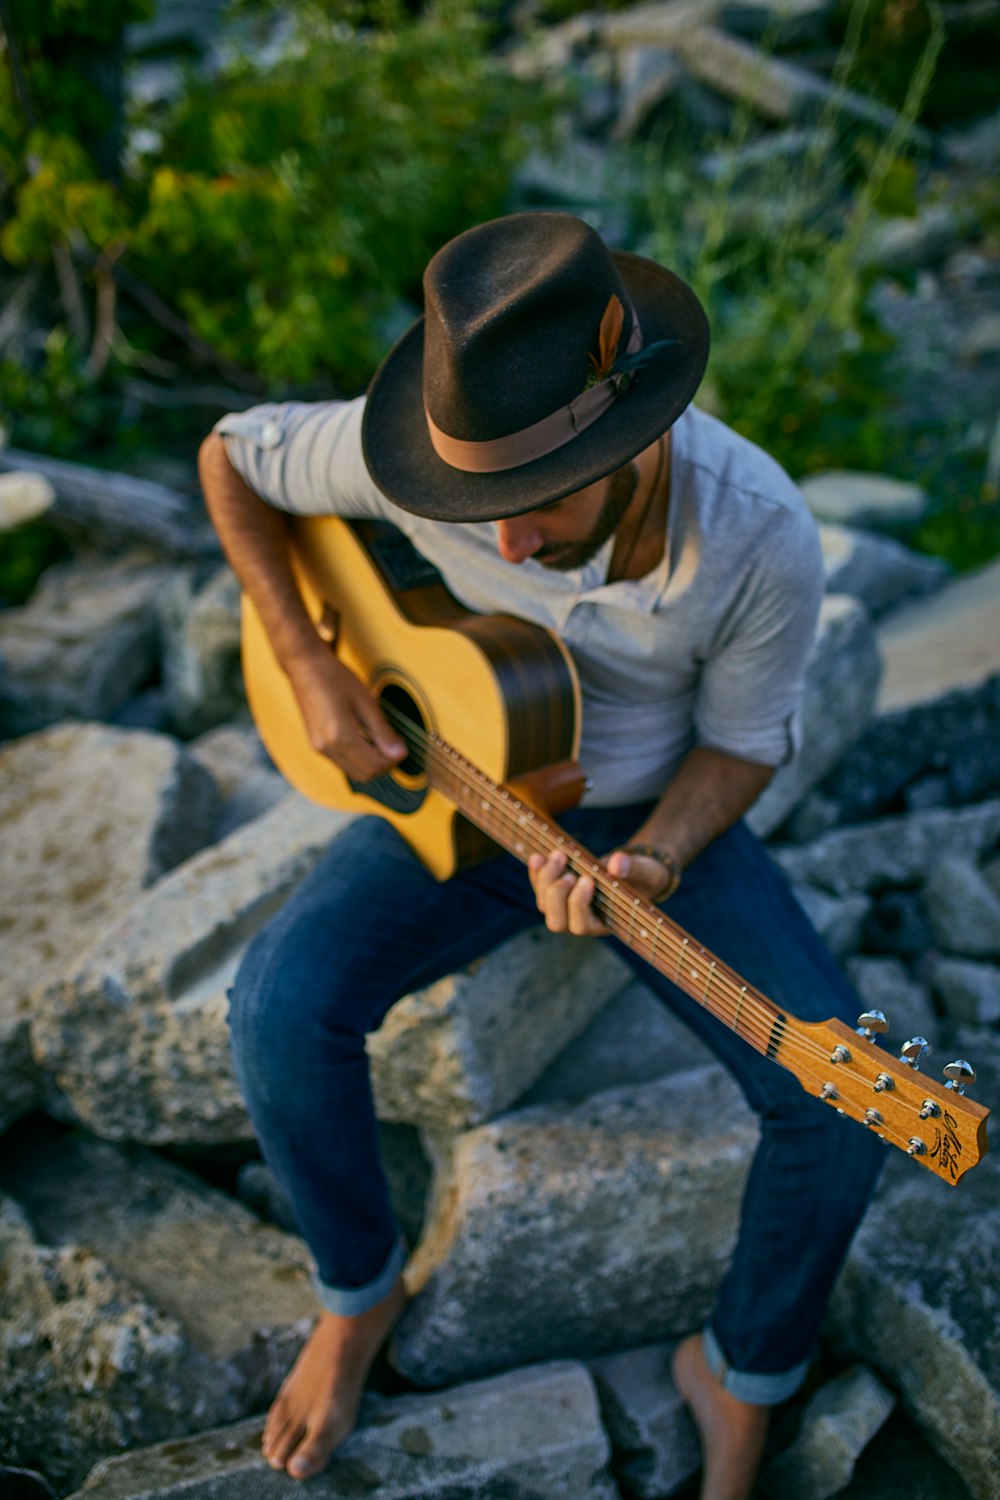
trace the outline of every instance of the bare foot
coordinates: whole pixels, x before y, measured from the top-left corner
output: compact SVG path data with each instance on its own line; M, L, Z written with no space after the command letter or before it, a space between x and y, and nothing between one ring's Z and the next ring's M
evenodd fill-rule
M706 1361L701 1334L695 1334L679 1344L673 1356L673 1378L679 1393L691 1411L701 1439L703 1466L700 1500L749 1500L759 1467L770 1416L770 1408L740 1401L720 1385Z
M306 1479L320 1472L355 1426L365 1381L376 1354L404 1309L406 1296L401 1278L385 1299L367 1312L352 1317L323 1312L269 1410L262 1441L262 1454L273 1469L285 1469L294 1479Z

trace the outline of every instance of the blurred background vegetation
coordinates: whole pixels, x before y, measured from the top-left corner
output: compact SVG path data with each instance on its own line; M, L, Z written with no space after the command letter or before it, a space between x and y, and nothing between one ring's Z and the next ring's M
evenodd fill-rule
M312 0L201 7L220 28L212 51L157 42L153 0L0 0L0 423L11 446L113 468L184 476L200 436L222 411L266 396L318 398L360 391L386 348L419 310L421 268L453 233L500 212L554 200L585 212L611 240L659 258L691 279L709 307L715 346L703 401L801 476L825 468L858 468L912 479L934 491L934 509L912 541L967 567L1000 552L1000 509L990 463L990 429L901 396L898 329L887 325L885 262L869 252L879 223L920 217L943 200L966 226L977 255L996 258L1000 241L1000 195L988 171L961 180L933 148L936 133L971 125L998 107L999 7L991 0L965 0L944 10L926 0L835 0L805 56L834 86L797 151L767 150L773 127L740 102L698 117L664 106L615 146L597 211L582 188L539 186L524 163L558 153L568 134L606 141L608 122L594 105L594 80L543 44L586 8L575 0L352 4ZM0 596L20 598L60 544L38 523L5 540ZM837 102L850 89L886 107L886 124L866 124ZM756 31L762 57L781 41L780 9ZM912 293L920 273L905 262L891 273L902 294ZM513 64L541 40L537 66ZM146 32L140 83L134 39ZM962 20L977 6L987 19L971 28ZM168 83L151 87L159 61Z

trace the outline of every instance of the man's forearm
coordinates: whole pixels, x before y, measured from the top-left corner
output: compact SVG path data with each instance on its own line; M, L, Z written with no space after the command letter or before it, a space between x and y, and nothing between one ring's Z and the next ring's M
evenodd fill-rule
M752 805L773 777L774 769L703 747L697 747L689 752L652 813L630 842L647 843L671 853L682 870L711 842L740 818Z
M325 652L299 594L288 562L287 525L284 516L254 494L229 462L223 438L213 433L202 445L199 455L199 471L206 505L227 558L241 584L256 606L280 664L285 670L295 660Z

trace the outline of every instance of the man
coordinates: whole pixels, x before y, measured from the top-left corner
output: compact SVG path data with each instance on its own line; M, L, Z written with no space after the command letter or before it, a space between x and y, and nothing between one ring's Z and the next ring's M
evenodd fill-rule
M690 406L708 355L706 319L691 290L665 269L630 254L610 254L589 227L566 213L533 213L502 218L461 235L436 254L425 275L426 315L389 353L364 402L266 407L224 420L202 448L202 479L214 524L294 689L313 746L361 782L387 772L406 752L371 695L320 639L299 598L285 557L283 510L385 517L400 525L468 608L518 614L559 631L577 661L583 697L581 763L592 783L583 804L561 821L632 883L773 1000L807 1019L855 1018L861 1007L760 846L739 820L793 750L795 718L823 582L816 532L794 485L764 453ZM270 1412L263 1437L267 1461L299 1479L318 1472L353 1425L369 1365L403 1309L402 1250L381 1171L363 1040L400 996L462 965L533 922L585 936L605 932L592 909L593 881L567 872L564 856L532 857L529 872L505 854L436 884L386 821L355 821L249 950L234 988L231 1019L236 1070L265 1156L290 1197L316 1260L323 1314ZM770 1407L792 1395L803 1379L830 1288L878 1175L878 1143L837 1116L637 959L644 978L717 1051L761 1117L762 1138L744 1197L739 1240L709 1326L679 1346L674 1376L697 1421L704 1447L703 1500L746 1500L757 1470Z

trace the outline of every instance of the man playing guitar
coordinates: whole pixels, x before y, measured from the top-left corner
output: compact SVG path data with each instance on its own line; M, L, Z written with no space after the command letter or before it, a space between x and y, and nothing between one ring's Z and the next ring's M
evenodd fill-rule
M426 314L387 355L365 401L264 406L224 419L201 449L202 484L216 529L293 691L312 747L361 785L398 767L408 750L371 691L319 636L289 567L285 513L388 519L403 531L467 609L517 615L557 633L579 672L585 799L561 823L629 882L774 1001L807 1020L854 1019L861 1006L761 846L739 820L794 751L796 715L824 582L816 530L793 483L762 451L691 405L708 356L707 322L694 294L671 272L631 254L611 253L585 224L568 214L541 212L504 217L459 236L436 254L425 274ZM380 1165L364 1041L393 1003L534 923L584 936L608 934L594 907L594 878L568 870L564 853L532 854L528 870L506 853L436 881L387 820L357 818L248 950L234 988L231 1021L236 1071L265 1157L291 1200L317 1264L322 1315L269 1413L263 1442L267 1462L299 1479L318 1473L353 1427L370 1363L404 1309L403 1252ZM770 1407L792 1396L804 1378L828 1296L878 1176L881 1148L870 1133L851 1129L670 983L641 966L658 994L717 1052L760 1117L761 1140L745 1193L738 1242L707 1327L678 1346L674 1375L703 1439L702 1500L747 1500L758 1468Z

